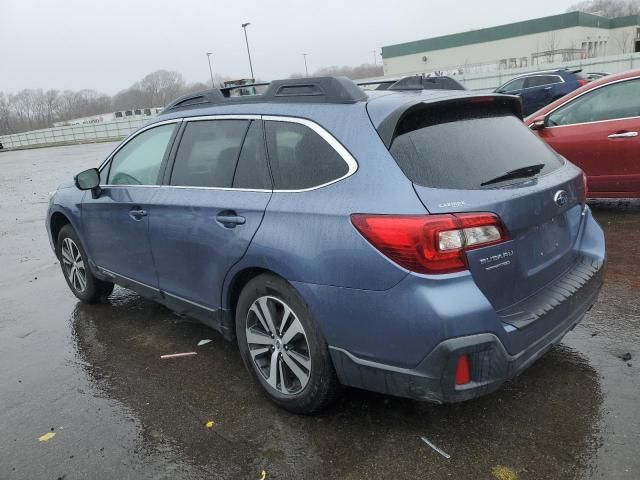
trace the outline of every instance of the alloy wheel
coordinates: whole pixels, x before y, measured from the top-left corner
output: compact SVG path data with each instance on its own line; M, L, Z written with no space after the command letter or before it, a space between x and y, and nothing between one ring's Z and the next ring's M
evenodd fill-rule
M81 293L85 291L87 287L87 279L85 265L78 247L74 241L69 237L65 237L62 243L61 252L61 258L66 276L74 289Z
M296 394L303 390L309 381L312 366L307 336L303 326L296 314L287 304L280 299L272 296L262 296L254 301L248 311L246 321L246 338L249 351L255 367L265 380L269 386L281 394L288 395Z

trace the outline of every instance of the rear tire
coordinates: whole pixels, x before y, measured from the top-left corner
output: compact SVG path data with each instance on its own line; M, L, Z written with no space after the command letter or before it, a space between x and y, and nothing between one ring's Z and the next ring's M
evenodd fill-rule
M75 231L71 225L67 224L61 229L57 239L57 246L56 251L64 277L73 294L81 301L88 304L103 302L112 292L114 287L113 283L100 280L94 276L89 266L88 257Z
M317 412L328 405L338 396L340 386L332 364L327 345L318 326L301 297L290 284L275 275L263 274L251 280L242 290L237 304L235 318L237 340L241 355L247 369L269 399L277 405L291 412L305 414Z

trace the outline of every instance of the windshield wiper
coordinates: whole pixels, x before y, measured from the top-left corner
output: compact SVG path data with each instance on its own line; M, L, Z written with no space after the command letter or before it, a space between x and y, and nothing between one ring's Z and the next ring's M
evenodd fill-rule
M512 179L530 177L535 175L541 171L544 168L545 164L535 164L512 170L501 175L486 181L479 185L484 186Z

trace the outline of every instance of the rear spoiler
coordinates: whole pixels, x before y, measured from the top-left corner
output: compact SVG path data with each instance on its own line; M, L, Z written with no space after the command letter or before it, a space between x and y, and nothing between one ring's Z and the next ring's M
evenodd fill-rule
M456 97L430 101L423 99L411 101L392 111L377 127L377 132L388 150L397 134L398 128L406 117L419 110L435 108L440 109L467 104L489 104L493 107L501 107L510 112L521 120L523 119L521 102L520 97L512 95L494 94L485 94L481 95L473 95Z

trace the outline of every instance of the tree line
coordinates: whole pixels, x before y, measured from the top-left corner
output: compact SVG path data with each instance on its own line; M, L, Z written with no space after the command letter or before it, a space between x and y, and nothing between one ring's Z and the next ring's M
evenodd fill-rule
M163 107L179 96L211 88L210 83L201 82L187 83L179 72L159 70L149 74L129 87L111 96L92 89L73 90L37 89L24 89L16 93L0 92L0 135L22 132L52 127L53 123L83 117L97 115L116 111L156 107ZM382 66L362 65L357 67L329 67L318 70L314 75L343 75L353 78L373 77L382 75ZM226 79L216 74L214 81L215 87L221 87ZM300 77L304 75L297 74L291 76Z
M567 10L568 12L577 11L596 14L606 17L611 18L630 15L636 15L640 13L640 0L584 0L573 5Z
M209 88L211 87L201 82L187 84L180 73L172 71L158 70L147 75L139 81L112 96L90 89L60 91L55 89L24 89L14 94L0 92L0 134L9 134L51 127L56 122L122 110L153 107L162 107L180 95ZM217 78L219 84L222 78Z

